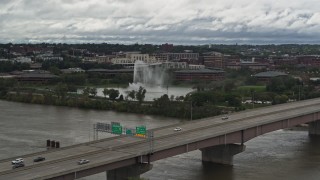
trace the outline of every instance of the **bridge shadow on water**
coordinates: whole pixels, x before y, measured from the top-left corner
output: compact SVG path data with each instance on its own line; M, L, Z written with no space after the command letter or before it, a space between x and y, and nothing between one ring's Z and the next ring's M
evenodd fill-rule
M199 179L204 180L233 180L234 178L233 166L229 165L223 165L214 163L206 162L202 162L202 172L203 173L199 174Z
M307 148L311 150L318 151L319 153L320 147L320 136L318 135L309 135L309 142L307 147L309 147Z

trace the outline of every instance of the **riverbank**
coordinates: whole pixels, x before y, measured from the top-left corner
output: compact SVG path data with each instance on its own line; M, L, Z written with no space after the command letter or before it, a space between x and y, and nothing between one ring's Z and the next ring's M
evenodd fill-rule
M51 92L47 92L43 93L39 92L36 93L32 92L12 92L12 91L1 97L1 99L9 101L38 104L59 106L74 107L85 109L106 110L110 110L118 112L153 115L183 119L188 120L193 120L222 114L224 112L224 108L208 104L201 106L191 106L190 102L178 101L172 101L168 99L164 99L156 100L152 102L144 102L140 104L138 101L121 100L113 101L100 97L84 97L83 95L73 94L68 94L67 96L59 97Z

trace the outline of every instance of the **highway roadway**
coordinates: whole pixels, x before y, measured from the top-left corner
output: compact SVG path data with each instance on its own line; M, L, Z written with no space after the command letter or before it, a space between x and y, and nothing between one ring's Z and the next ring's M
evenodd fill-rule
M24 159L26 167L19 168L12 170L11 161L19 157L14 157L6 159L0 160L0 180L17 180L40 179L45 179L55 177L61 175L84 170L137 157L150 153L150 143L148 139L138 137L126 136L119 136L75 145L58 149L51 150L20 156ZM199 120L186 122L164 127L153 129L154 133L153 152L169 149L177 146L199 141L233 132L252 127L289 118L295 117L320 111L320 98L309 100L289 103L250 110L229 114L229 119L223 121L221 116L212 117ZM39 156L46 157L45 161L34 163L33 159ZM76 163L81 159L87 159L91 161L87 164L79 165ZM181 127L183 131L174 131L174 127Z

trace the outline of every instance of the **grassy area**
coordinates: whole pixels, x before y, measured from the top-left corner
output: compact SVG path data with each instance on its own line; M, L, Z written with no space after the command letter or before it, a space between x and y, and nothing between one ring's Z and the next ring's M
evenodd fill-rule
M265 92L266 90L266 86L239 86L237 89L237 90L242 91L250 91L252 90L256 92Z

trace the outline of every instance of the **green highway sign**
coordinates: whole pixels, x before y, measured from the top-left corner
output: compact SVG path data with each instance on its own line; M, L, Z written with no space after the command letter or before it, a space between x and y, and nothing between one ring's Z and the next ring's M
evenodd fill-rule
M120 134L118 135L122 134L122 126L120 125L113 124L112 127L112 133L115 134Z
M133 133L131 129L127 129L126 131L126 135L133 135Z
M136 129L136 136L140 136L145 137L146 135L146 126L137 126Z

